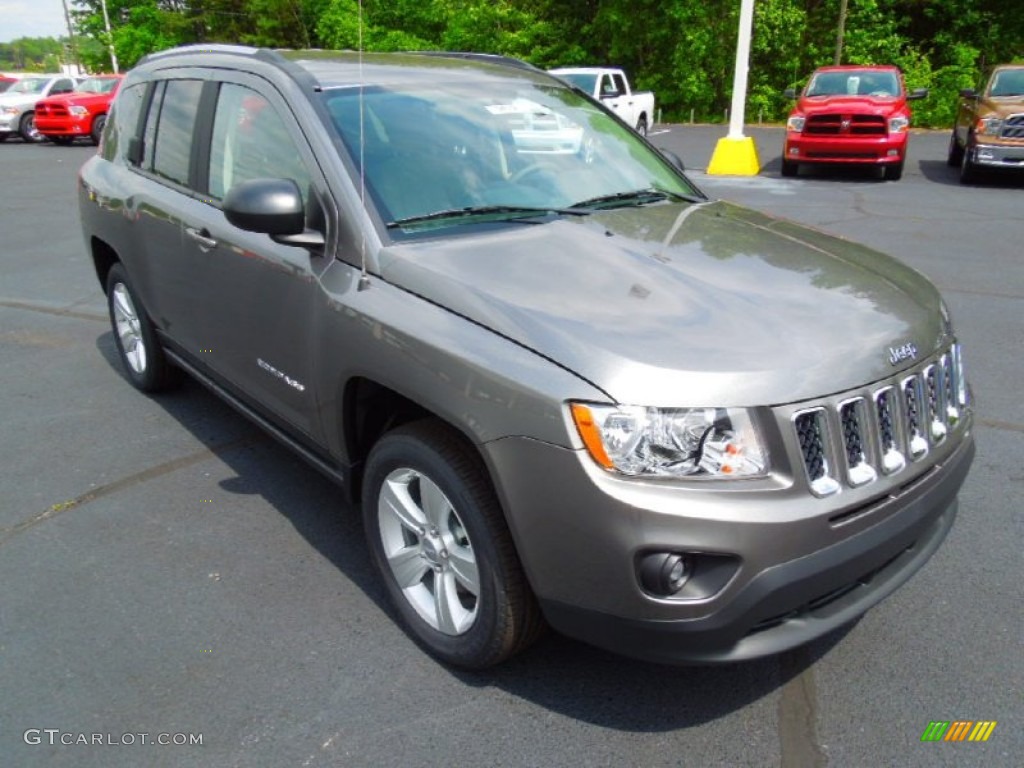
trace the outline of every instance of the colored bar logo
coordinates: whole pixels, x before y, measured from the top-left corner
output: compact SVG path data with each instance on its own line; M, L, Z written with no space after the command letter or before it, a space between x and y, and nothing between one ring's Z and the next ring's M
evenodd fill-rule
M997 725L997 721L931 721L926 728L920 739L923 742L935 742L939 741L954 742L970 741L975 742L984 742L988 740Z

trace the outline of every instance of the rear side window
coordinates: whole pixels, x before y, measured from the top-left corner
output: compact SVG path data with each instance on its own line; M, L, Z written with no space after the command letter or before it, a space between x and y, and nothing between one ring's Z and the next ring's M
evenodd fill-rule
M209 195L220 201L232 186L240 182L258 178L284 178L294 180L306 199L311 178L280 114L262 95L246 87L231 83L226 83L221 86L216 108L210 152Z
M169 80L163 89L157 91L151 104L146 130L146 155L142 166L161 177L183 185L188 185L194 128L204 82L197 80Z

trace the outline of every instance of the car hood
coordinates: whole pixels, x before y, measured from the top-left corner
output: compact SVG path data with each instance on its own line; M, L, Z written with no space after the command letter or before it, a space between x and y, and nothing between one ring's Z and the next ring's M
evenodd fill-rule
M0 106L8 106L21 107L30 106L34 104L43 97L38 94L5 93L0 94Z
M518 223L494 232L389 246L380 255L381 277L539 353L605 391L617 402L646 405L715 406L780 404L847 390L893 374L890 350L913 344L919 359L947 341L939 293L923 276L889 257L835 237L723 202L688 205L668 204L605 212L543 224Z
M889 116L907 109L905 97L836 96L826 96L824 97L801 97L798 104L798 111L808 116L818 114L852 113L872 115Z
M63 94L45 99L46 104L78 105L88 107L100 106L109 103L114 96L110 94L103 94L72 92L73 93Z
M1011 97L986 97L981 99L978 110L978 114L989 114L1004 118L1024 112L1024 95Z

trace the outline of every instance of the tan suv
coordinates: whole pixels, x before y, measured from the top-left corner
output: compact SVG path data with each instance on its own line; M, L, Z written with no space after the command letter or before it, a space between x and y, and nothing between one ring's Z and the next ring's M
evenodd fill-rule
M982 91L963 89L960 94L962 99L950 141L947 164L954 167L959 166L961 183L973 183L982 169L1006 169L1024 171L1024 65L1001 65L992 70Z

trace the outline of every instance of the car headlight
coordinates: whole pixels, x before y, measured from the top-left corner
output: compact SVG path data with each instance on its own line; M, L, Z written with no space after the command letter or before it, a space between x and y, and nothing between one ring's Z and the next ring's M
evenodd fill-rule
M987 117L978 119L976 126L976 133L980 135L997 135L1002 131L1003 125L1003 120L995 117Z
M910 121L907 116L897 116L889 119L889 133L899 133L907 131L909 126Z
M787 129L796 132L802 132L805 124L805 116L790 116L787 121Z
M20 112L19 108L10 106L6 106L1 108L0 107L0 111L4 114L11 115L16 115Z
M86 116L88 114L88 110L86 107L79 105L72 105L68 107L68 112L72 115L78 117Z
M768 467L767 453L747 408L666 408L572 403L570 407L573 420L590 455L596 463L608 470L632 476L746 478L766 475Z

